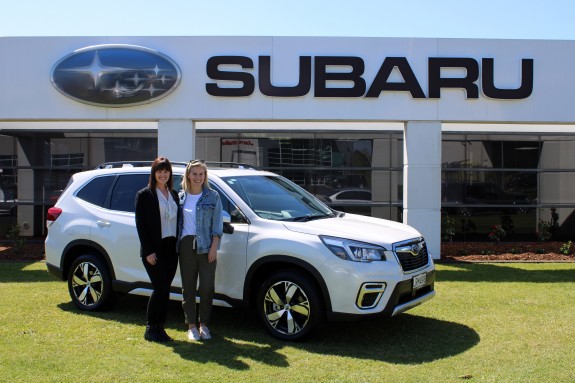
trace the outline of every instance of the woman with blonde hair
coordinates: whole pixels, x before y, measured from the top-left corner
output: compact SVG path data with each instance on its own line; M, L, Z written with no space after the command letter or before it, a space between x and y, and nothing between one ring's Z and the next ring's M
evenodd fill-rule
M188 162L179 197L182 213L179 225L180 238L178 243L180 268L182 282L183 306L186 324L188 324L188 340L210 339L211 335L208 326L210 322L215 285L215 276L217 261L217 252L223 231L222 205L218 193L210 188L208 180L208 170L203 161L196 160ZM196 313L196 295L199 291L200 298L199 311L199 322ZM199 277L199 288L197 286Z

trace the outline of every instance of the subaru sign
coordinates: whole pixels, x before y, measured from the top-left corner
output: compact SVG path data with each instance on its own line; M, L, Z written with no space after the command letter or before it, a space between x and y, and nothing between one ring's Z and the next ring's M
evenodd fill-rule
M62 94L76 101L92 105L107 107L124 107L145 104L155 101L168 95L178 86L181 78L181 73L176 63L168 57L154 50L142 47L130 45L97 45L77 50L58 61L52 69L51 80L54 87Z

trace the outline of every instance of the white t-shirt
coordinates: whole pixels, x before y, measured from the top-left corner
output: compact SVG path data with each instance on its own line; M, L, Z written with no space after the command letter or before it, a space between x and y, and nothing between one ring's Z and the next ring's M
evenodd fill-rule
M201 193L196 195L188 193L187 194L183 209L183 223L182 237L189 235L196 235L197 231L196 224L196 209L197 203L202 195Z

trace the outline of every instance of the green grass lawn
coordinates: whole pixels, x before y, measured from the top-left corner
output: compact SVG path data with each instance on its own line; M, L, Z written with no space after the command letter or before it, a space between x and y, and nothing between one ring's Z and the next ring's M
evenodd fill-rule
M395 318L328 324L306 343L285 343L269 337L250 313L231 309L215 308L211 327L214 337L211 341L191 343L186 340L180 303L172 302L168 331L177 341L165 345L146 342L143 338L146 298L128 296L120 298L112 311L89 313L78 311L69 300L66 283L54 280L46 271L43 263L5 263L0 263L0 382L364 382L575 382L575 263L551 264L452 264L438 265L435 299Z

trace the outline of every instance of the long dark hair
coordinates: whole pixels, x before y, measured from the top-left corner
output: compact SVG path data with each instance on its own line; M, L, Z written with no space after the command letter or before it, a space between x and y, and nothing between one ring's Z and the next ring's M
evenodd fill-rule
M173 189L173 176L172 167L170 162L167 157L161 156L154 160L151 166L151 172L148 185L151 189L156 189L157 183L155 176L155 172L163 170L166 170L170 172L170 176L168 180L166 185L169 191Z

